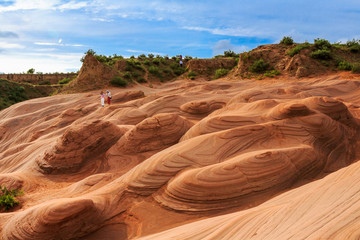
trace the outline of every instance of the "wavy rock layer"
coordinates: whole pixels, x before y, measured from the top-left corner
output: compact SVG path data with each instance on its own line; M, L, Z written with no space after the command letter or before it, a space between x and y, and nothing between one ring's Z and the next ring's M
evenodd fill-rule
M98 91L84 94L56 96L22 102L0 112L0 183L10 189L23 188L25 194L19 198L21 205L8 213L0 212L0 230L2 239L132 239L142 237L146 239L309 239L359 239L359 211L359 153L360 81L327 78L297 81L259 82L248 81L174 82L165 84L158 88L135 87L132 91L112 89L113 103L101 108Z
M41 171L48 174L51 173L61 173L77 171L81 166L88 162L94 157L104 152L114 144L119 139L122 134L121 130L117 126L105 121L97 120L89 124L78 125L68 129L60 139L58 139L54 147L44 153L43 157L37 159L36 161Z
M117 148L121 151L127 153L137 153L156 150L163 149L177 143L181 137L185 134L192 124L187 120L180 117L176 114L166 114L162 113L146 119L139 123L134 128L130 130L119 140L117 144Z

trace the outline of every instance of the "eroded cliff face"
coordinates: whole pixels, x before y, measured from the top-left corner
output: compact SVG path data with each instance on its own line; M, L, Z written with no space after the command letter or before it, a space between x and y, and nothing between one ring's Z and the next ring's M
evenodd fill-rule
M86 55L84 59L83 64L81 68L77 78L71 82L68 86L65 87L64 91L85 91L97 89L103 87L110 85L110 80L118 74L116 69L103 64L96 59L93 55Z
M360 236L354 229L360 224L359 199L359 153L360 81L335 78L288 81L231 81L219 80L210 82L180 81L165 84L158 88L138 86L133 89L112 88L113 104L101 107L98 91L35 99L16 104L0 112L0 182L9 188L22 188L25 194L19 198L21 205L12 211L0 213L1 235L3 239L97 239L102 236L114 239L130 239L141 237L152 239L230 239L249 238L260 239L278 236L285 238L297 237L305 232L310 240L322 236L356 239ZM89 56L85 63L91 63L98 75L107 70Z
M187 66L190 71L193 71L201 75L207 76L211 75L210 76L214 75L215 71L218 69L233 69L236 65L236 60L233 58L215 58L211 59L193 59L189 61L188 60Z

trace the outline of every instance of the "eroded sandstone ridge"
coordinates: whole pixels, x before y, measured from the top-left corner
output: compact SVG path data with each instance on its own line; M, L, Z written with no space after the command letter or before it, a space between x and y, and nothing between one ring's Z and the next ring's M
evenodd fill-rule
M22 188L25 194L19 198L21 205L12 211L0 214L1 239L131 239L135 238L154 239L317 239L324 236L328 239L359 239L360 168L358 164L360 117L359 79L323 78L292 81L258 81L220 80L209 82L176 81L157 88L137 86L133 89L110 89L113 94L112 104L101 107L98 91L29 100L12 106L0 112L0 182L10 188Z

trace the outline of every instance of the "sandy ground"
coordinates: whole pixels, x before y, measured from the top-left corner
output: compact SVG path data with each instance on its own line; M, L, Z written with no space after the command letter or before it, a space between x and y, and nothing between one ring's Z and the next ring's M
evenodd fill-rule
M360 79L344 75L331 76L299 80L254 80L178 81L151 88L139 85L131 89L110 89L113 96L111 104L101 108L99 91L77 94L55 96L21 102L0 112L0 183L10 188L22 188L25 194L19 198L21 205L12 211L0 213L1 239L360 239L360 170L359 155Z

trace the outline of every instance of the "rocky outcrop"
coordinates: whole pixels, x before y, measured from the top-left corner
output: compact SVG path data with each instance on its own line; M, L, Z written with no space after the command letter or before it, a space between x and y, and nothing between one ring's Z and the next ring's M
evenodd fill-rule
M236 66L236 62L235 59L231 58L214 58L212 59L194 59L190 60L187 64L188 69L195 72L206 75L212 75L218 69L222 69L220 68L227 69L231 69Z
M131 130L126 133L117 143L117 147L121 152L132 153L139 153L149 151L157 150L166 148L177 143L182 136L188 131L192 124L187 120L181 117L176 114L158 114L154 116L144 120L138 124Z
M62 137L57 141L55 145L45 152L43 156L38 157L36 161L39 167L41 172L48 174L55 173L62 173L75 172L77 171L86 164L90 163L91 159L107 151L121 136L123 134L120 129L110 122L98 120L88 124L76 125L66 131Z
M75 89L79 91L94 90L92 89L100 88L105 86L109 86L110 80L118 74L115 69L103 64L96 59L95 56L88 54L84 59L84 61L77 78L64 88L64 90L68 90Z

